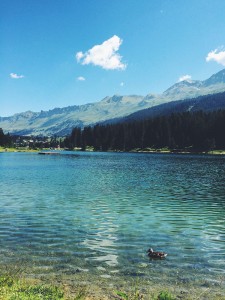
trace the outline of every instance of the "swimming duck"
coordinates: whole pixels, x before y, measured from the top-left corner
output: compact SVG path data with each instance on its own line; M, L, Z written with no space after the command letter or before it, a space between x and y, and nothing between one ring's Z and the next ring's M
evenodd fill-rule
M152 248L149 248L147 252L149 257L151 258L160 259L165 258L167 255L167 253L155 251L154 252Z

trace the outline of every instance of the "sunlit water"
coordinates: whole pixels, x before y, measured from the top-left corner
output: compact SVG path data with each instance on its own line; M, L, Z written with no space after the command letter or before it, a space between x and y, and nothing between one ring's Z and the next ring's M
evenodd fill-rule
M30 267L30 272L37 275L64 274L73 277L77 272L90 274L116 281L117 276L123 276L128 279L134 277L153 280L176 281L190 282L205 279L216 282L225 276L225 157L213 156L169 155L150 154L60 152L62 155L42 155L27 153L0 153L0 265L23 264ZM169 253L166 259L156 261L148 259L146 252L149 247Z

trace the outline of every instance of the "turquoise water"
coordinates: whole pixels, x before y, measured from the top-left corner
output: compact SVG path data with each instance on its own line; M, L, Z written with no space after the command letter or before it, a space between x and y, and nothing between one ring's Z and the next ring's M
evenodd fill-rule
M110 278L113 282L117 277L150 279L157 282L163 275L164 280L170 282L192 282L205 279L215 282L224 278L225 272L225 156L205 156L150 154L61 152L61 155L39 155L35 153L0 153L0 160L0 261L1 265L12 265L19 264L29 266L32 273L38 275L65 274L72 277L78 273L92 274L104 278ZM145 255L148 247L167 252L169 256L164 260L152 261Z

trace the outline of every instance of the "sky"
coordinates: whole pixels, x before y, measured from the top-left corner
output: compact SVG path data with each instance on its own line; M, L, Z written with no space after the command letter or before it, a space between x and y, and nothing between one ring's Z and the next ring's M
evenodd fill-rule
M101 101L105 96L122 95L146 95L150 93L161 93L180 80L190 79L197 80L205 80L213 74L225 68L225 0L219 0L0 0L0 116L3 117L30 110L35 111L48 110L57 107L63 107Z

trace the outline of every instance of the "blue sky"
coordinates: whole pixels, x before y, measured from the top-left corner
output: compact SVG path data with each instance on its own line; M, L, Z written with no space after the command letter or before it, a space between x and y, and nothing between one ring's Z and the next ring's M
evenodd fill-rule
M181 78L188 78L204 80L225 67L225 0L220 0L0 0L0 116L9 116L15 113L29 110L37 111L72 105L78 105L98 101L107 96L111 96L115 94L128 95L134 94L143 95L150 93L161 93Z

